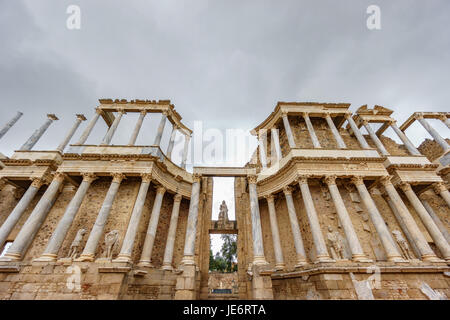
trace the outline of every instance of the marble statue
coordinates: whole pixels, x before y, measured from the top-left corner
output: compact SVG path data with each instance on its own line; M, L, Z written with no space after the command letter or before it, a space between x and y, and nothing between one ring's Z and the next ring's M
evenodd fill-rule
M228 209L225 200L223 200L220 206L219 211L219 221L223 221L228 222Z
M333 259L338 260L340 260L345 259L344 252L344 247L339 234L338 231L334 232L331 226L328 226L328 232L327 237L331 253Z
M113 254L116 249L118 245L118 232L117 230L113 230L111 231L105 235L105 244L104 257L108 259L112 259Z
M86 230L84 229L79 229L70 247L70 250L68 256L70 258L75 259L78 253L78 249L81 243L83 237L86 232Z
M407 242L404 238L399 230L395 230L391 232L394 236L399 246L404 257L408 260L410 260L414 258L414 256L412 255Z

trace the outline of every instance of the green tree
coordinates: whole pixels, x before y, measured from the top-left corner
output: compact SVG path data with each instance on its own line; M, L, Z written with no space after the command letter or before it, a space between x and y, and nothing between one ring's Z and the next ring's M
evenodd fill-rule
M237 261L237 236L235 235L228 234L224 234L220 236L223 241L221 252L222 256L226 264L226 271L229 272L233 272L237 270L237 265L232 263Z

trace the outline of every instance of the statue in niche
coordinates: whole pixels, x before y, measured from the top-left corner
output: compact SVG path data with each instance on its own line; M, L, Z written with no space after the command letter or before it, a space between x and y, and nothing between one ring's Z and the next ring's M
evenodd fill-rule
M391 232L394 236L401 250L404 257L408 260L410 260L414 258L410 251L409 246L407 242L404 238L399 230L395 230Z
M331 196L329 192L327 187L325 185L321 184L320 187L322 194L323 198L327 201L329 201L331 198Z
M103 256L108 259L112 259L112 257L117 248L118 244L118 232L117 230L113 230L111 231L105 235L105 248Z
M225 227L228 222L228 209L225 200L223 200L219 208L219 218L218 216L219 221L218 223L220 227Z
M344 246L341 240L340 234L336 231L335 233L330 225L329 227L328 225L328 232L327 237L331 253L333 259L337 260L341 260L345 259L344 250Z
M69 250L68 258L74 259L77 258L78 251L78 247L79 248L84 235L86 232L86 230L82 228L83 229L79 229L70 247L70 252Z

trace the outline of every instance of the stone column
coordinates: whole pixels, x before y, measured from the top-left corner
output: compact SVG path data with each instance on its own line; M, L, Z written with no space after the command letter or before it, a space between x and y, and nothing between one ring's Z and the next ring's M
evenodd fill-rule
M0 229L0 248L4 248L3 247L8 236L15 226L29 205L44 182L44 179L33 179L33 181L25 193L15 207L1 226Z
M347 113L346 112L345 117L360 145L363 149L370 149L370 147L354 121L351 114Z
M32 149L34 145L35 145L45 132L52 123L54 121L58 120L58 118L53 114L47 114L48 119L47 120L40 128L36 130L30 138L24 143L20 149L22 151L28 151Z
M345 149L346 147L345 143L339 133L329 113L325 113L325 118L330 128L337 143L339 148L341 149Z
M384 220L378 210L375 204L364 183L363 178L359 176L354 176L351 180L357 189L360 196L368 212L372 222L378 234L380 240L385 250L388 261L396 262L400 262L404 261L395 244L395 242Z
M79 145L83 145L87 140L90 134L103 111L100 109L96 109L96 113L87 126L77 142L74 144Z
M174 197L174 201L172 211L169 227L165 250L164 254L162 270L172 270L173 251L175 242L177 226L179 213L180 205L182 198L181 194L176 194Z
M275 260L275 270L283 270L285 267L285 265L281 245L277 220L275 206L274 201L274 197L272 194L265 197L268 203L269 215L271 230L274 250Z
M122 246L117 258L112 261L114 262L131 262L131 258L136 236L139 226L148 191L151 181L152 177L150 173L141 174L142 179L140 187L134 206L128 225L126 233L122 243Z
M445 122L443 123L447 125L446 126L450 129L450 119L446 117L448 116L444 115L440 115L439 118L442 122Z
M48 214L57 197L58 194L65 177L64 173L57 172L54 176L53 180L39 201L22 227L8 251L4 256L5 260L20 260L25 253Z
M56 150L62 153L67 145L70 141L76 131L81 123L81 122L86 120L85 116L81 114L77 114L76 117L77 117L76 121L73 126L67 134L63 141L60 144L57 148Z
M446 261L450 262L450 246L430 216L425 208L422 204L409 183L402 183L400 186L402 190L405 194L419 216L423 224L426 228L438 248Z
M297 215L293 201L292 194L292 189L289 187L285 187L283 190L285 197L288 210L289 218L292 232L294 240L294 245L296 250L297 260L295 267L301 267L307 264L306 256L303 242L299 226Z
M111 126L108 130L106 134L101 143L101 145L109 145L118 126L122 117L125 112L123 109L119 109L121 110L118 110L118 114L113 122Z
M190 140L190 136L185 134L185 141L184 146L182 159L181 166L184 170L186 168L186 164L189 148L188 150Z
M289 122L287 113L283 111L282 116L283 122L288 140L289 145L291 149L296 148L296 145Z
M165 125L166 120L167 118L168 112L164 111L166 112L163 112L161 118L157 133L153 145L161 146L160 145Z
M336 184L336 176L327 176L324 180L328 187L340 221L348 242L352 256L352 260L356 262L371 262L364 253L356 233L353 226L351 219L343 201L338 188Z
M390 180L391 176L385 176L380 179L381 183L384 187L389 197L392 201L397 210L399 215L402 217L402 221L410 232L411 236L417 247L420 252L422 260L427 261L434 261L439 260L434 253L428 244L424 236L421 232L408 210L406 206L397 192Z
M17 112L15 116L7 123L5 125L0 131L0 140L9 130L20 118L23 114L22 112Z
M99 212L95 222L92 228L87 241L84 249L82 253L79 258L75 259L75 261L94 261L95 253L101 236L102 236L104 228L108 218L115 198L121 183L126 176L120 173L112 173L113 179L111 183L101 208Z
M136 124L133 132L128 144L130 146L134 146L140 130L142 126L144 119L148 111L144 110L140 112L140 115Z
M445 238L448 243L450 243L450 234L446 227L434 211L430 204L425 199L421 199L422 203L425 208L430 215L433 220Z
M271 128L271 133L272 143L274 146L277 158L278 161L282 159L282 153L280 145L279 137L277 128Z
M172 157L172 153L174 145L176 134L178 128L175 124L172 129L172 130L168 146L166 154L167 158L171 159Z
M200 186L201 176L197 174L193 174L193 180L189 210L186 231L183 258L181 262L182 265L194 265L195 263L194 259L195 251L196 230L198 218L198 213L200 190Z
M333 262L329 255L325 241L321 230L319 221L310 192L308 184L308 176L304 175L299 177L299 184L308 219L317 255L315 263L324 262Z
M59 250L75 217L78 212L82 202L91 184L96 178L95 174L89 173L84 173L82 182L79 187L76 193L70 202L63 216L59 222L56 228L52 234L46 248L40 258L36 259L36 261L56 261Z
M364 120L363 123L363 124L370 136L372 140L375 144L378 150L382 155L386 156L390 155L389 154L385 148L381 141L375 133L368 122L369 121Z
M259 137L258 139L260 160L261 164L263 169L266 169L267 167L266 144L265 143L264 133L260 131L261 132L258 132Z
M448 150L449 152L450 147L449 145L444 138L442 138L439 134L424 118L422 114L417 114L415 117L428 132L440 146L441 146L445 154Z
M262 233L259 207L257 191L256 185L257 179L256 175L248 176L250 205L251 216L252 228L253 250L253 265L260 265L267 264L264 253Z
M138 266L154 267L151 263L151 258L154 242L156 235L157 226L159 221L160 211L164 194L166 191L165 187L159 186L157 189L156 197L155 198L151 215L147 230L145 239L142 251L140 260Z
M443 182L437 182L439 183L435 183L433 186L435 193L441 195L441 196L446 202L449 207L450 207L450 194L446 186Z
M307 128L313 144L314 148L321 148L321 146L317 137L315 133L315 131L310 119L308 113L303 113L303 117L305 121Z
M395 131L398 136L402 141L405 146L408 150L411 155L421 155L421 153L416 149L412 143L407 137L403 131L402 132L398 126L397 127L396 121L391 121L390 124L391 128Z

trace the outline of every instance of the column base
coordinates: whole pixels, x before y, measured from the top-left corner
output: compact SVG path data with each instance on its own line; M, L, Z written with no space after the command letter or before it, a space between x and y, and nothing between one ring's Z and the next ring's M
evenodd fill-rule
M333 259L332 259L327 255L318 255L316 258L315 262L314 262L315 264L320 263L333 263L337 261Z
M253 262L254 265L264 265L268 264L268 263L265 258L264 256L255 256Z
M407 261L400 256L396 255L397 256L388 256L387 259L388 262L405 262Z
M123 263L131 263L131 256L129 255L122 254L124 255L119 254L117 258L112 260L112 262Z
M161 270L172 271L173 269L172 265L170 264L172 263L163 263L162 268L161 266Z
M95 263L112 263L112 259L104 257L100 258L99 258L95 260Z
M422 261L431 262L445 262L445 261L439 258L435 255L431 254L425 254L421 256Z
M74 259L74 261L79 262L93 262L94 260L94 254L81 254L79 258Z
M275 271L283 271L285 268L285 263L277 263L275 266Z
M195 265L195 263L194 256L184 256L180 263L182 265Z
M56 261L59 263L68 264L72 264L73 260L74 262L73 258L69 257L64 257L66 258L61 258Z
M55 262L57 260L57 256L56 254L44 253L39 258L33 259L33 262Z
M145 267L154 268L154 267L149 260L142 260L138 262L137 266L141 267Z
M352 254L352 261L356 262L369 263L373 262L374 261L370 259L363 254Z
M0 261L20 261L21 259L21 254L17 253L7 253L2 257L1 256Z

